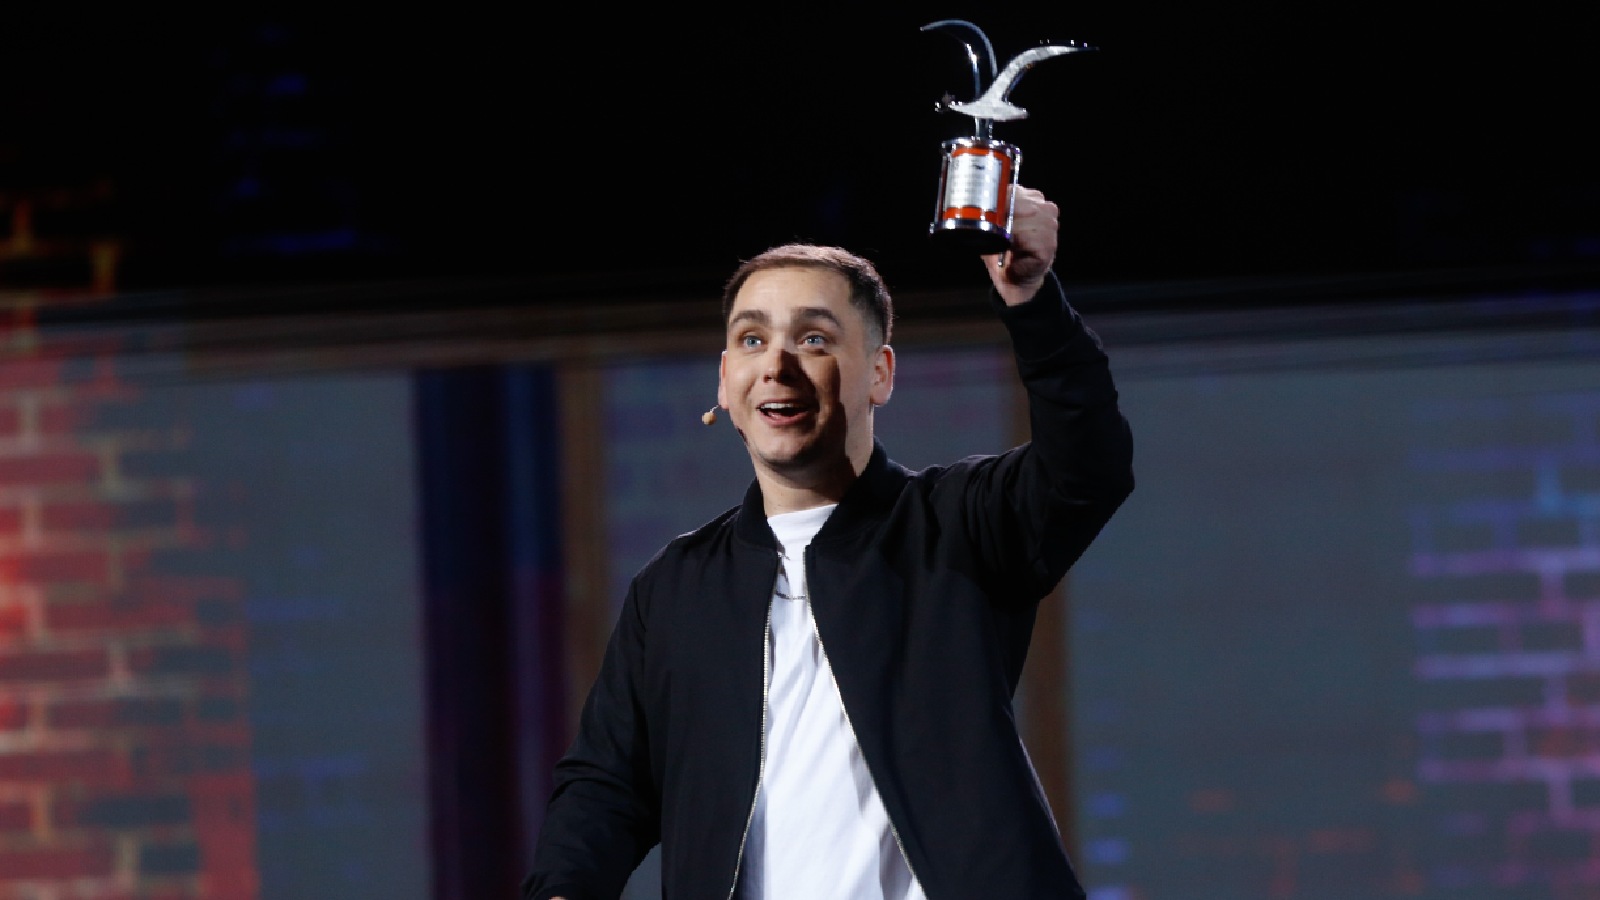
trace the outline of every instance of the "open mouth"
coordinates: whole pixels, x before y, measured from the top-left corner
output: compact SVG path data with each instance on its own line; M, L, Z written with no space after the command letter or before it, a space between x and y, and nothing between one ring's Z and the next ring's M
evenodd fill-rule
M809 412L809 407L801 403L792 401L771 401L759 405L758 410L762 418L771 424L778 425L790 424L797 421Z

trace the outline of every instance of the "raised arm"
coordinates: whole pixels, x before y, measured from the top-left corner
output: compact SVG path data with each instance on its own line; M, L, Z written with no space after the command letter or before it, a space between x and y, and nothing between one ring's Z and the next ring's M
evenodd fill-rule
M1049 592L1092 541L1133 488L1132 440L1100 341L1069 304L1052 269L1056 253L1059 209L1038 191L1017 186L1011 248L1005 255L983 257L998 301L998 316L1009 331L1029 408L1030 440L1018 447L969 468L953 469L954 483L945 487L959 499L964 531L1010 599L1033 602Z

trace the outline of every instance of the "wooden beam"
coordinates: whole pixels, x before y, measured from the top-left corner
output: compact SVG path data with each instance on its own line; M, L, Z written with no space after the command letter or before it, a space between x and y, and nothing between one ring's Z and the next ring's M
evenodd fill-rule
M578 719L587 693L598 673L611 626L609 611L611 606L605 493L606 489L603 423L604 386L602 369L593 362L569 362L558 367L557 384L560 405L563 543L566 629L565 746L576 735Z

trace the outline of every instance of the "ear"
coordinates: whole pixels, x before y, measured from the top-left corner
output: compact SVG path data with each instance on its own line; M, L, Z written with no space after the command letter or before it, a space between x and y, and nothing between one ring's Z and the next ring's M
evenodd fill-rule
M895 355L891 346L885 344L876 349L872 363L872 385L869 397L874 406L884 406L890 398L894 387Z
M723 351L720 355L718 377L717 402L719 408L727 409L728 406L725 379L726 381L726 351Z

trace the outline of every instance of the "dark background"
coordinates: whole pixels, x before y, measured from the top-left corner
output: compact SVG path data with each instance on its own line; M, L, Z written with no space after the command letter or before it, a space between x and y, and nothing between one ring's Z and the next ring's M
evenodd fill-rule
M428 16L285 14L9 13L0 50L0 186L16 189L109 183L115 199L71 227L111 232L126 242L120 281L125 289L400 277L551 276L705 290L743 257L788 238L844 243L879 258L893 286L939 283L974 269L930 247L926 234L937 186L939 141L972 132L972 119L932 109L943 92L971 99L971 75L958 42L919 26L947 17L970 19L988 32L1001 65L1035 42L1086 41L1100 51L1048 60L1030 71L1011 95L1032 117L995 130L1024 150L1021 178L1064 205L1062 275L1083 282L1517 266L1547 272L1600 264L1600 184L1592 129L1594 28L1575 3L1564 13L1529 5L1251 3L941 4L911 14L848 4L705 11L566 5L494 16L434 9Z

